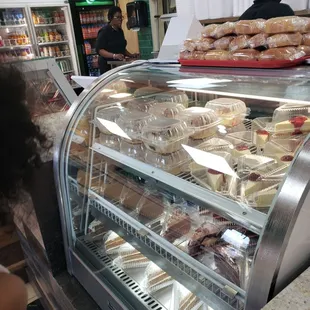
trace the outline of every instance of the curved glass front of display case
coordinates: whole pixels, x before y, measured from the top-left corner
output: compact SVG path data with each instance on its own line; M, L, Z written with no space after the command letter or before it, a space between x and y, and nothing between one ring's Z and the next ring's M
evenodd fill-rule
M310 130L310 109L308 84L308 73L301 70L256 72L254 76L251 70L226 70L182 68L172 65L168 66L147 63L130 65L123 69L118 69L95 82L89 90L84 92L69 124L62 154L66 170L63 176L66 184L68 211L66 217L73 238L68 243L73 247L82 247L85 251L96 251L108 259L111 264L132 278L141 289L157 300L163 309L191 309L204 303L214 309L243 309L250 272L259 237L289 168ZM164 288L174 295L179 292L178 306L171 306L171 297L162 301L158 294ZM192 292L193 304L191 308L185 308L186 298L186 292ZM187 288L176 287L180 282Z

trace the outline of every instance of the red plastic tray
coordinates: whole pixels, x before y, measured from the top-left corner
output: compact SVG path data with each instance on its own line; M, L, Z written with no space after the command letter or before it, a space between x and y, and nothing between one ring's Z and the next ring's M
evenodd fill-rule
M288 60L268 61L254 61L250 60L246 61L220 60L186 60L180 59L179 61L182 66L213 67L224 67L247 68L259 68L263 69L282 68L292 67L298 65L302 64L305 60L310 58L310 56L306 56L293 61Z

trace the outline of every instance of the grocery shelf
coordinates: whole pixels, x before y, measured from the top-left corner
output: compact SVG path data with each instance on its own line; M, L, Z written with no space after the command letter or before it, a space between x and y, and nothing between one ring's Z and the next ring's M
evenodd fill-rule
M27 27L27 24L19 24L17 25L0 25L0 29L13 28L22 28Z
M222 216L257 234L260 234L264 226L266 219L266 214L262 213L243 204L205 189L191 182L190 179L183 179L160 170L142 162L127 156L95 142L91 148L92 150L134 170L136 174L141 174L142 177L147 176L159 181L158 186L162 185L165 189L170 188L176 192L185 193L189 196L191 200L195 200L197 204L215 211Z
M120 268L114 265L112 259L108 256L103 254L102 251L98 245L87 238L87 236L77 238L76 247L84 256L88 258L91 263L99 270L96 274L97 276L101 276L102 278L107 280L113 285L117 288L118 292L120 292L124 295L130 294L135 296L135 302L138 303L135 307L135 309L146 310L162 310L166 309L160 302L142 290L137 282L133 278L129 276ZM134 298L129 298L132 300Z
M27 45L23 45L9 46L4 46L0 47L0 50L15 50L28 48L33 46L30 44Z
M245 291L230 282L223 277L193 258L161 237L143 224L118 208L119 203L114 201L112 204L91 190L88 193L89 200L89 204L93 216L102 222L109 229L114 231L166 272L173 278L184 285L196 295L204 301L208 301L211 307L220 306L222 310L235 309L242 310L244 307Z
M55 57L56 60L59 60L72 58L71 54L70 56L67 56Z
M54 42L48 42L42 43L38 43L38 46L45 46L52 45L62 44L66 44L70 43L67 41L56 41Z
M42 27L49 27L62 26L67 24L65 23L54 23L52 24L35 24L36 29L37 28Z

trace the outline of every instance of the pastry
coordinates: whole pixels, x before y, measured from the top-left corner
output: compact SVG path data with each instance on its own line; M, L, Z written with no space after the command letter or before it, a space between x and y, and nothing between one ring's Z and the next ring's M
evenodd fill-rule
M226 183L225 176L223 173L217 171L212 169L208 169L206 174L207 176L207 181L209 185L212 189L214 191L220 191L223 185Z
M277 185L276 185L258 192L257 193L253 195L253 202L254 202L256 207L258 208L267 207L271 206L272 203L274 198L278 191L279 186ZM248 199L251 200L251 197Z
M230 58L230 53L228 51L222 50L211 50L213 51L208 51L208 52L204 54L204 59L207 60L220 60L224 61L225 60L229 60Z
M190 310L194 308L200 303L200 299L192 293L190 293L187 295L180 301L179 310Z
M149 97L156 94L161 92L161 89L154 87L149 86L145 87L142 87L138 89L134 92L134 97L140 97L147 96Z
M145 271L145 280L143 281L143 285L148 293L153 293L170 285L174 282L170 276L156 265L154 263L150 263L147 267Z
M271 36L267 39L267 45L271 48L283 47L290 46L297 46L301 45L302 41L302 35L299 33L287 33L285 34L278 34Z
M144 98L140 98L138 99L134 99L128 102L126 108L129 110L135 111L148 112L150 108L156 104L156 102L154 99Z
M169 217L169 218L166 225L167 225L166 229L163 233L162 236L167 240L172 243L177 239L185 235L190 232L191 226L191 220L188 214L179 210L175 209L174 209Z
M304 35L303 33L303 38L302 43L303 45L310 46L310 33L305 33Z
M193 52L197 50L197 46L198 40L188 39L184 41L184 50L191 52Z
M229 48L230 51L237 51L235 50L245 49L249 47L249 42L250 36L246 35L242 35L235 37L231 42Z
M260 53L259 58L259 60L267 61L282 60L288 60L292 61L301 58L305 56L305 53L301 51L298 51L297 48L293 47L283 47L281 48L275 48L269 49Z
M114 232L112 231L109 235L107 240L106 240L104 244L106 252L109 254L111 254L111 251L115 251L114 250L119 248L122 245L126 243L127 242Z
M257 60L260 54L257 50L253 49L240 49L242 50L237 50L231 53L231 59L235 61L239 61L239 60L243 61L247 61L249 60L253 61Z
M155 99L158 103L169 102L179 103L183 105L186 109L188 106L189 99L186 93L182 91L172 91L168 92L165 92L158 94L155 96Z
M310 132L310 119L305 116L301 115L299 116L295 116L290 119L286 121L280 122L275 124L275 133L284 133L294 135Z
M215 24L212 24L205 26L202 31L201 33L202 37L211 37L212 35L216 30L219 25Z
M247 196L248 196L253 193L258 191L261 189L262 177L263 176L258 173L253 172L247 177L247 181L245 181L244 195Z
M200 51L194 51L193 54L193 59L196 60L204 60L205 58L206 52Z
M263 129L259 129L254 132L254 142L258 148L264 148L264 147L268 141L270 136L269 132Z
M309 56L310 54L310 46L305 45L301 45L297 47L297 50L301 52L305 53L305 56Z
M303 33L307 31L308 23L306 19L296 16L290 16L286 17L282 17L272 18L266 21L265 24L265 33L272 34L286 33L301 32Z
M275 159L273 158L251 154L252 155L244 155L238 158L238 171L247 173L250 171L259 171L259 173L267 172L276 168L277 167L277 163Z
M185 50L186 51L181 51L179 55L179 58L182 60L188 60L193 59L193 53L189 51Z
M176 118L177 118L178 114L180 114L186 108L181 103L169 102L160 102L162 103L158 103L154 106L150 108L149 113L159 117Z
M264 31L265 25L265 20L263 19L257 19L253 20L241 20L237 22L235 26L235 30L237 34L251 35L258 34Z
M123 269L140 268L142 268L148 265L150 261L142 254L138 251L136 250L128 254L122 255L117 258L113 261L113 264Z
M218 50L228 50L229 48L229 46L231 42L235 37L233 36L228 36L221 38L217 40L213 43L215 49Z
M201 51L205 52L210 50L214 48L214 46L213 44L215 40L211 38L205 38L198 40L196 43L196 49L197 51Z
M218 25L218 27L217 27L211 32L210 36L215 38L218 39L219 39L225 36L230 35L235 33L235 23L233 22L226 22L226 23Z
M249 39L249 47L252 49L260 47L266 47L267 45L267 40L269 36L268 34L264 33L260 33L256 35Z
M236 158L237 158L244 155L251 155L251 152L248 145L244 144L240 144L236 146L235 147L232 151L232 156Z

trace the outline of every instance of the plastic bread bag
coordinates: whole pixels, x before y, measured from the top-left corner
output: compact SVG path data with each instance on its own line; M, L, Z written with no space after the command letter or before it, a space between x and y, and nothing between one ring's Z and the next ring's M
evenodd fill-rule
M306 53L305 54L305 56L310 56L310 46L306 45L301 45L297 47L297 51L302 52Z
M108 255L111 255L118 254L119 247L125 244L127 242L119 236L119 235L112 231L111 231L105 235L103 239L103 246L102 253L104 253Z
M228 50L229 48L229 46L231 42L235 37L233 36L227 36L223 37L217 40L213 43L215 49L218 50Z
M179 58L183 60L188 60L193 58L193 52L192 52L185 50L183 51L181 51L179 55Z
M143 268L147 266L150 262L150 260L143 255L143 254L136 250L135 251L118 256L113 262L113 265L123 269L123 270L137 268Z
M294 61L305 56L305 52L297 50L295 47L285 47L281 48L275 48L264 51L260 53L259 60L265 61L284 60Z
M238 35L242 34L249 35L253 35L258 34L264 31L265 25L265 20L263 19L258 19L254 20L241 20L236 23L236 25L235 30Z
M173 284L173 279L164 271L155 264L155 263L151 262L146 268L144 273L144 277L141 284L141 288L148 294L152 294L156 292Z
M205 52L210 50L214 48L214 44L213 44L215 40L212 38L205 38L198 40L196 43L196 49L197 51L201 51Z
M235 61L240 61L238 60L245 61L252 60L257 60L260 54L257 50L253 49L240 49L242 50L237 50L231 53L231 59Z
M249 39L249 47L252 49L260 47L266 47L267 45L267 40L269 36L269 35L265 33L262 33L258 34Z
M231 51L235 51L241 49L245 49L249 47L249 42L250 36L246 35L241 35L236 37L231 41L231 42L229 46L229 50Z
M303 45L310 46L310 33L307 33L303 34L302 46Z
M192 52L196 50L197 48L197 44L198 40L188 39L184 41L184 50L186 50Z
M212 37L212 35L216 30L219 26L220 25L214 24L210 24L203 28L203 29L201 33L202 37L209 38L207 37Z
M270 48L282 47L291 46L297 46L301 45L302 41L302 35L299 33L288 33L284 34L278 34L271 36L267 39L267 44L269 47Z
M230 53L228 51L220 50L213 50L208 52L204 55L204 59L207 60L219 60L223 61L226 60L230 60Z
M213 37L217 39L219 39L223 37L228 35L235 34L235 23L233 22L226 22L226 23L219 25L211 33L211 37Z
M279 17L270 19L265 22L265 32L269 34L289 33L290 32L302 32L302 33L306 32L309 27L309 20L306 18L304 18L296 16L290 16L286 17Z
M196 60L205 60L205 58L206 52L198 51L194 51L193 54L193 59Z
M173 284L173 288L171 301L169 310L198 310L203 306L203 302L196 296L181 284L175 281Z

